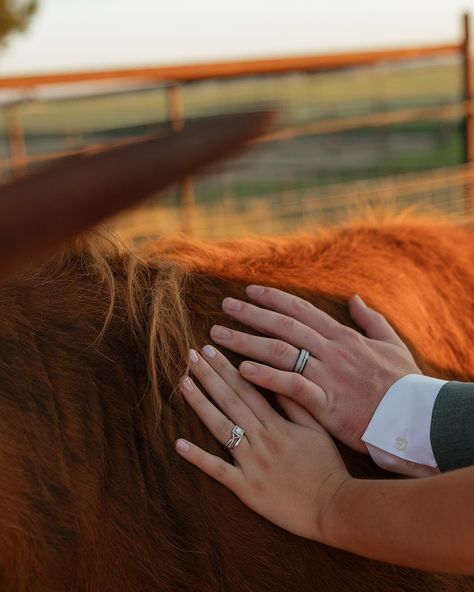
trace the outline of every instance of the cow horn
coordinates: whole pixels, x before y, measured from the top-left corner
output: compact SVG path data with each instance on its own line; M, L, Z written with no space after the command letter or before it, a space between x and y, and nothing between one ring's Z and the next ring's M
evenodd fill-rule
M5 276L33 258L44 254L79 232L83 231L111 215L128 208L153 193L157 192L208 165L231 155L268 128L274 117L273 110L217 116L189 123L180 131L164 136L139 141L92 155L75 157L17 180L0 189L0 276Z

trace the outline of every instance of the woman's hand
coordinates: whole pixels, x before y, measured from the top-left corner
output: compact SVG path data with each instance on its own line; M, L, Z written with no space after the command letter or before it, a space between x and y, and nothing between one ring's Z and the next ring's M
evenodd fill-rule
M365 331L366 337L339 323L306 301L277 289L248 285L247 295L263 308L231 298L224 299L223 310L231 316L271 338L254 336L219 326L212 327L211 338L221 346L264 364L244 361L240 367L241 376L253 383L288 397L304 408L334 436L355 450L367 453L367 449L361 438L380 401L390 386L404 375L420 372L410 352L382 315L367 307L359 297L352 298L349 303L351 315L355 323ZM292 371L301 348L308 350L311 356L302 375Z
M351 478L330 436L302 407L287 398L278 399L291 421L284 418L274 410L254 387L246 381L224 356L210 346L204 346L202 356L191 350L191 372L215 402L218 408L207 398L188 376L181 382L181 393L214 436L223 446L231 437L232 430L236 424L246 431L239 445L230 451L235 464L223 460L182 439L176 441L176 450L184 458L227 487L249 507L272 522L295 534L323 542L331 540L325 517L329 515L338 493Z

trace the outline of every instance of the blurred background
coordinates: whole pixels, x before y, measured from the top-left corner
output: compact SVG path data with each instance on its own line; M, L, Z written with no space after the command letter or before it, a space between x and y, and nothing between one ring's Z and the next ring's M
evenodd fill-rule
M329 2L298 0L243 0L233 4L215 0L32 0L0 0L0 178L2 182L61 158L185 126L189 120L216 114L272 106L280 110L276 128L254 145L251 151L203 177L186 179L180 186L113 222L121 236L139 241L180 231L199 238L219 238L249 234L280 234L339 222L367 207L392 211L415 205L420 210L436 209L461 217L474 213L474 73L471 52L471 10L474 14L474 1L435 0L333 0Z

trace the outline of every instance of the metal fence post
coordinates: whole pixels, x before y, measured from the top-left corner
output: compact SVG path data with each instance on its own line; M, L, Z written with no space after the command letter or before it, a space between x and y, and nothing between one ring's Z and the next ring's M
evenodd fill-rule
M473 166L474 164L474 112L473 108L474 90L474 77L472 51L471 18L470 14L467 13L463 15L463 28L464 36L462 45L463 61L463 72L464 100L466 105L464 158L467 164ZM469 216L474 214L474 187L469 184L466 194L466 212Z
M182 182L180 186L180 205L181 231L185 234L190 236L194 235L195 206L194 187L193 182L191 177L186 177ZM169 118L173 131L180 131L184 126L184 111L180 86L178 84L174 84L168 88L168 100Z
M23 127L18 107L18 104L9 104L4 111L6 128L8 137L10 157L9 162L11 173L12 175L23 174L27 170L28 158Z

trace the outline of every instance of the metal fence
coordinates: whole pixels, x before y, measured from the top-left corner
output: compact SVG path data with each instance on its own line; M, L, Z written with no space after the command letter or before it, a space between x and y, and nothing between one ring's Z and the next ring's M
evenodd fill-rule
M222 236L250 231L280 232L316 221L325 223L342 218L350 203L364 201L366 192L380 194L379 202L387 202L387 187L405 187L406 175L417 170L416 180L430 177L421 171L443 167L447 185L462 177L462 213L473 213L474 194L471 190L470 165L474 160L474 122L470 18L464 15L462 41L453 44L367 52L101 72L86 72L0 79L0 101L4 110L0 126L0 165L4 180L71 154L100 150L104 146L183 127L188 119L270 103L277 104L282 114L276 128L259 140L252 153L236 160L232 166L195 180L186 179L180 188L132 215L129 224L137 236L152 236L170 230L205 236ZM430 199L438 203L457 193L446 185L443 198ZM410 202L414 199L402 189L399 200ZM358 182L365 178L390 177L382 181ZM261 223L252 221L260 211ZM419 200L426 192L414 191ZM122 220L117 224L129 235ZM166 225L159 223L171 212Z
M250 197L242 202L225 195L215 203L197 203L194 212L194 237L202 239L222 239L250 235L281 235L299 231L312 232L318 227L342 223L357 218L377 217L395 214L409 210L416 214L445 215L456 218L464 218L469 215L468 208L469 200L474 188L474 169L469 164L432 171L420 172L390 177L295 190L291 189ZM162 204L156 207L140 207L112 222L112 229L125 240L143 241L151 238L172 235L182 232L182 222L179 208Z

